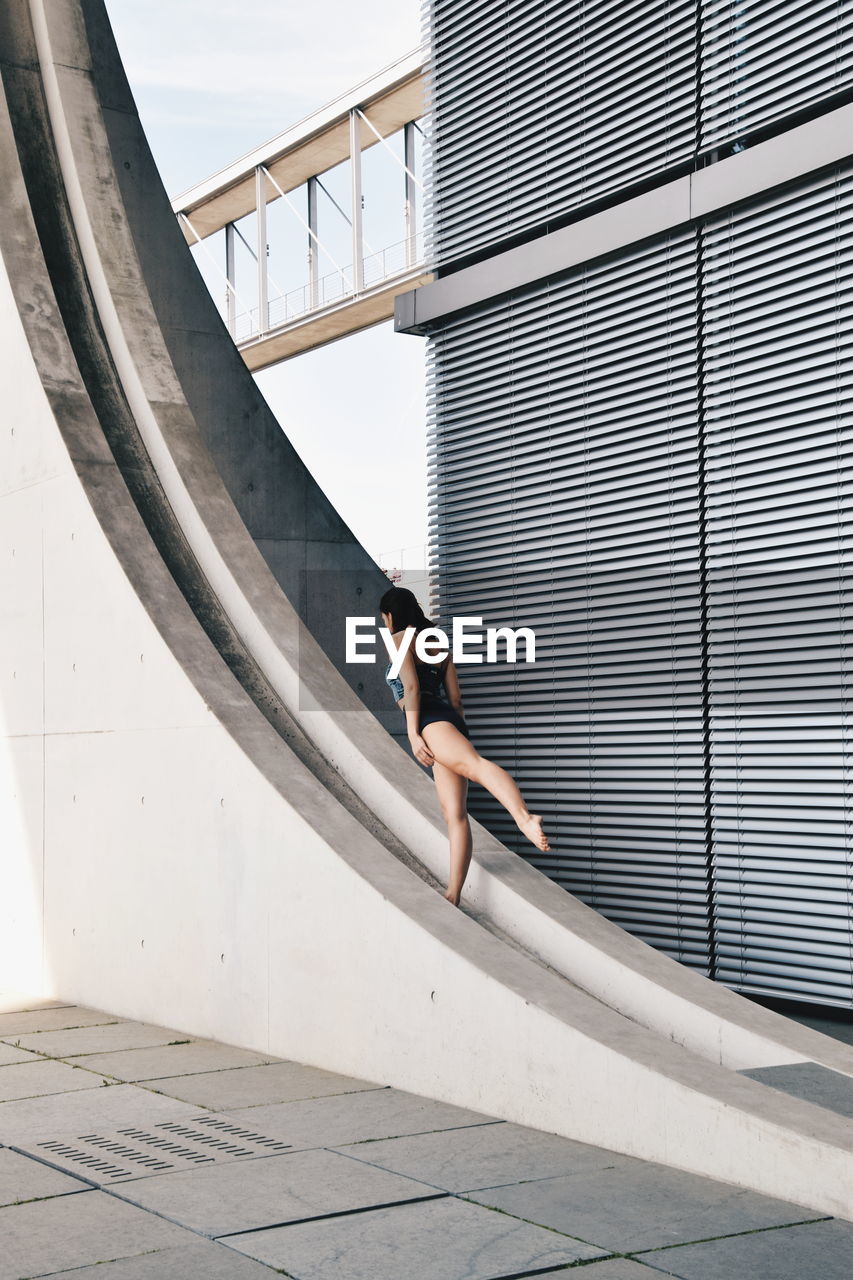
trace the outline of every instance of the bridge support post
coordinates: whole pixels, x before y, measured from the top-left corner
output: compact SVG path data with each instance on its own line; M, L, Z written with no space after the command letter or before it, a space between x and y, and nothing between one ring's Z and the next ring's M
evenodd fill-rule
M405 201L405 231L406 245L405 258L407 268L411 268L417 260L416 243L417 225L416 184L413 176L415 169L415 122L408 122L404 126Z
M258 333L265 333L269 330L268 273L267 209L267 190L263 168L259 166L255 169L256 189L258 293Z
M317 247L319 243L318 218L318 186L316 176L310 176L307 181L308 213L308 256L310 299L310 308L316 308L319 304L319 255Z
M353 246L353 293L360 294L364 287L363 236L363 210L360 125L358 110L354 108L349 112L350 135L350 151L352 175L352 224Z
M236 292L235 239L235 231L234 224L230 222L225 225L226 267L226 277L228 284L226 291L226 318L228 330L232 338L236 339Z

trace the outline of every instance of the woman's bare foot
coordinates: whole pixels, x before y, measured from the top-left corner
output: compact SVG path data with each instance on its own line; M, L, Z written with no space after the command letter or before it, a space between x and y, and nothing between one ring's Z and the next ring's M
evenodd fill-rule
M540 815L529 814L527 818L517 821L517 825L524 835L538 848L542 851L550 851L549 841L542 828L542 819Z
M461 891L455 891L450 888L448 888L444 894L445 899L449 901L453 906L458 906L461 898Z

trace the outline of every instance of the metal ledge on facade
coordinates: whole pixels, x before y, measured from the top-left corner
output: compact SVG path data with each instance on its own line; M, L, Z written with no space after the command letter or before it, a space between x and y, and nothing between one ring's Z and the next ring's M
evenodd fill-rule
M516 290L677 227L682 226L853 156L853 105L848 104L729 157L534 240L491 257L397 298L395 309L395 330L420 335L449 315Z

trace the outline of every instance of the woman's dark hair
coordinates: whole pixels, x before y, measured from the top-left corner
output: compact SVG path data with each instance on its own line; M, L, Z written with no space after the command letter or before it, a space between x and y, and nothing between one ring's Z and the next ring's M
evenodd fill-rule
M395 633L411 625L418 632L433 625L425 615L421 606L412 592L408 589L400 587L392 587L383 594L379 604L380 613L391 614L392 629Z

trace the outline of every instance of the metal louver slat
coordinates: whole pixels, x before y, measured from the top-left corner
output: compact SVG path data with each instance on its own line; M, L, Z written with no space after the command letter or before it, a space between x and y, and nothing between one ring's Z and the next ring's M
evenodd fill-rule
M439 616L482 615L485 625L531 626L537 635L537 663L460 667L466 710L478 748L514 772L531 807L545 815L554 851L543 855L524 842L508 818L486 794L472 788L471 807L504 841L585 901L677 958L706 971L709 963L707 836L703 773L701 605L697 559L699 500L696 353L696 234L679 233L658 244L544 283L450 321L430 343L431 447L435 477L431 515ZM478 367L488 367L488 406L479 397Z
M732 0L702 0L701 148L708 148L755 131L853 85L853 0L810 0L781 6L774 0L750 0L749 4Z
M743 990L853 1004L853 801L849 776L853 701L849 673L853 652L853 475L849 466L851 435L850 307L844 295L853 267L853 170L838 170L785 197L776 196L710 221L704 232L704 289L710 686L715 908L719 977ZM809 209L806 231L793 211Z
M461 5L449 0L432 0L424 6L424 35L431 48L426 125L432 148L425 164L432 195L425 219L427 255L436 263L449 263L541 226L592 201L671 170L697 153L764 129L853 87L853 0L807 0L783 6L764 0L664 0L653 6L609 0Z
M434 0L425 13L431 49L428 119L431 149L428 173L434 196L427 211L425 231L428 257L441 263L477 251L688 158L695 150L695 105L696 9L694 0L665 0L654 7L603 0L583 0L567 5L524 3L460 7L449 0Z

